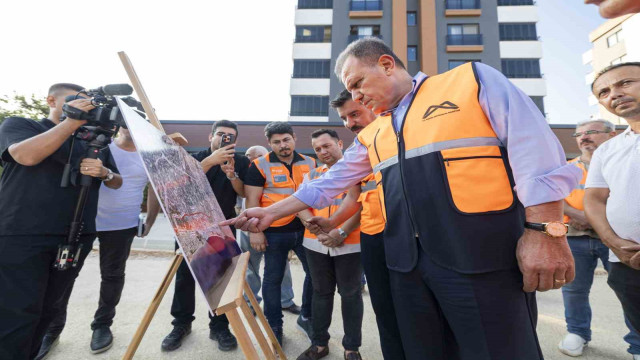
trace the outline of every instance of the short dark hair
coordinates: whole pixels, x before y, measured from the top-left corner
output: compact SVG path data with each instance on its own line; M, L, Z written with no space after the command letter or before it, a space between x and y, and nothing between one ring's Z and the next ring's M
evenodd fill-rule
M331 129L318 129L314 131L313 131L311 135L312 140L313 139L317 138L322 135L327 134L331 137L339 141L340 139L336 131Z
M621 67L630 66L635 66L640 67L640 62L624 62L626 63L621 63L608 66L603 69L599 72L598 73L595 78L591 85L591 89L593 92L593 87L595 83L598 79L600 77L604 74L610 71Z
M334 99L330 101L330 105L332 108L336 109L343 106L347 101L352 100L352 96L350 92L345 89L337 95Z
M340 79L344 64L348 57L352 56L365 63L372 66L377 63L378 59L383 55L389 55L393 58L397 66L406 70L406 68L404 64L390 48L381 39L373 37L365 37L349 44L340 54L337 59L334 71L337 77Z
M57 95L60 91L67 90L79 92L85 88L81 86L76 84L70 83L57 83L52 85L51 85L48 91L48 95Z
M294 132L292 126L287 122L278 121L274 121L266 125L264 129L265 135L269 141L274 134L289 134L293 136Z
M212 134L215 134L217 128L220 127L226 127L234 129L236 132L236 138L238 137L239 133L238 131L237 124L231 121L222 119L224 120L219 120L215 122L214 123L212 127Z

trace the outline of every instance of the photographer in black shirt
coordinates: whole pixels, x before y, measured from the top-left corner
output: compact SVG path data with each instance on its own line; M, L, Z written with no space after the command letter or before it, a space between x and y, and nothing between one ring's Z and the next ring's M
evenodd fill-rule
M2 211L0 218L0 304L0 359L31 359L36 356L41 342L53 314L56 303L79 272L95 238L95 221L98 197L101 180L110 188L119 188L123 182L107 147L100 152L98 159L82 159L88 150L84 141L71 142L73 133L87 122L68 118L61 122L62 108L66 96L76 94L84 88L73 84L55 84L49 89L47 100L50 110L48 118L39 121L15 117L6 119L0 126L0 161L4 169L0 181L0 204ZM64 271L54 269L53 264L57 256L59 245L65 242L79 193L80 175L87 175L94 178L90 188L83 215L84 226L80 238L82 249L77 266ZM71 154L71 186L64 188L60 186L64 168ZM67 104L86 112L92 110L91 99L76 99Z

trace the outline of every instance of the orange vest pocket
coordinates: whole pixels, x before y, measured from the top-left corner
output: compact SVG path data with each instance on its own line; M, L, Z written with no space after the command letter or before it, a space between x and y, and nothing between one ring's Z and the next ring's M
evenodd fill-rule
M515 201L511 183L505 167L504 161L499 151L494 155L485 155L456 157L452 156L456 149L442 151L441 156L443 167L443 172L453 205L458 211L467 214L476 214L496 212L507 210L513 206Z

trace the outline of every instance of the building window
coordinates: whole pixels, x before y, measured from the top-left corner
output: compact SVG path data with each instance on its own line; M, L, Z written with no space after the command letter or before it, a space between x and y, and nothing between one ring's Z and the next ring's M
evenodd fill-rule
M329 96L291 96L291 107L290 116L328 116Z
M447 45L482 45L482 36L479 31L479 24L456 24L454 25L448 25L447 30Z
M330 59L322 60L295 59L294 62L293 78L330 78Z
M519 6L530 5L534 5L534 0L498 0L498 6Z
M607 37L607 43L608 47L611 47L617 44L622 41L622 37L621 30L620 30L615 33Z
M480 62L480 60L449 60L448 63L448 69L450 70L466 63L471 62Z
M509 78L542 78L540 70L539 59L502 59L501 63L502 67L502 71L505 76Z
M407 26L416 26L417 22L417 13L415 12L407 12Z
M499 25L500 41L533 41L537 40L536 23L501 23Z
M610 65L614 65L626 62L626 55L624 55L620 57L615 59L610 62Z
M354 0L350 1L350 11L378 11L383 10L382 3L382 1L364 0Z
M380 31L380 25L352 25L350 28L349 43L362 38L369 37L376 37L381 38Z
M331 26L296 26L296 42L331 42Z
M333 7L333 0L298 0L298 9L332 9Z
M417 46L408 46L407 59L409 61L417 61Z
M543 115L545 114L544 107L543 96L530 96L531 99L535 104Z
M446 0L446 9L458 10L459 9L480 9L480 0Z

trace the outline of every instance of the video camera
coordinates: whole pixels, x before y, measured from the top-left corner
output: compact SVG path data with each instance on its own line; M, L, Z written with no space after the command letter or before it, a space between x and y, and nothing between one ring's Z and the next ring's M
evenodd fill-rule
M67 102L86 97L92 98L91 102L95 108L87 112L66 104L63 105L63 112L65 116L73 119L86 120L86 124L79 128L74 134L73 140L78 139L87 143L87 151L85 158L97 158L100 151L109 145L112 137L116 135L121 127L127 128L126 124L116 101L116 96L126 96L120 98L131 107L135 107L141 116L146 117L140 102L130 96L134 90L127 84L112 84L89 90L83 90L75 95L68 96L64 99ZM62 271L76 266L82 246L79 242L83 227L82 218L86 201L93 179L87 175L81 175L80 180L80 189L72 221L67 236L67 241L59 246L57 258L53 267ZM64 169L61 183L61 187L67 187L70 181L72 152L74 148L72 140L70 155Z

